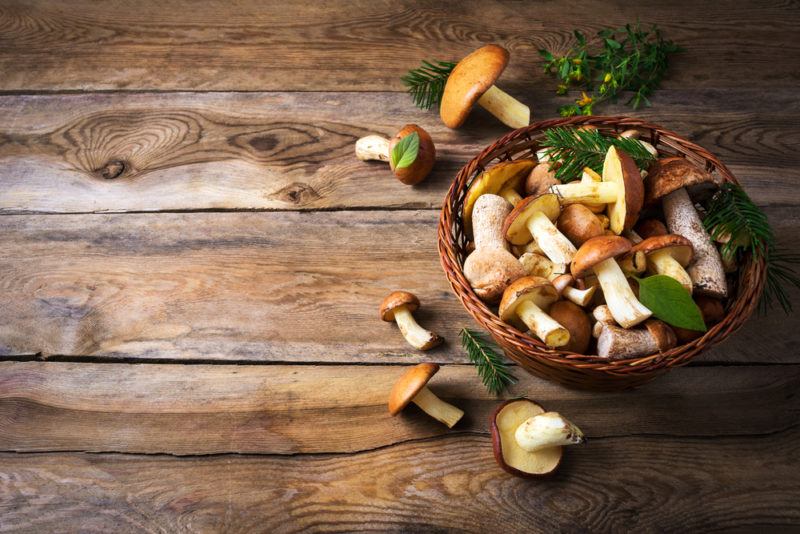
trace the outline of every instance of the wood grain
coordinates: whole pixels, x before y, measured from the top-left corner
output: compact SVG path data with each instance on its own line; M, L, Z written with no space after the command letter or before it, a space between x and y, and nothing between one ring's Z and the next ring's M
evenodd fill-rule
M506 132L498 123L479 111L463 131L445 129L435 113L416 110L406 95L394 93L244 93L96 94L82 95L14 95L0 98L0 213L49 212L106 212L216 209L302 210L353 208L437 208L459 167ZM800 178L800 157L794 147L799 141L796 125L800 119L800 108L794 90L775 90L767 101L756 90L663 91L658 106L635 113L621 104L603 109L608 113L638 115L677 131L718 154L747 187L754 200L763 205L800 204L800 194L794 185ZM355 140L374 132L391 137L405 122L418 123L430 132L437 143L439 160L433 174L421 185L411 188L394 179L386 164L360 162L353 156ZM536 103L551 115L560 103L551 93L537 95ZM750 105L757 98L760 103L756 111Z
M397 417L389 416L386 405L389 390L406 368L402 366L305 366L152 365L36 362L0 362L0 452L60 451L111 452L186 455L232 453L287 454L310 453L356 453L404 442L451 434L488 434L488 420L500 400L486 393L471 365L445 365L429 384L432 391L467 412L452 432L413 406ZM795 428L800 414L800 398L794 394L800 384L800 365L713 368L697 367L676 370L647 387L632 392L601 394L569 390L518 371L519 382L508 391L505 397L530 396L548 408L568 415L592 440L638 435L659 435L667 439L687 437L770 436Z
M13 356L36 354L155 360L296 361L357 362L466 361L457 339L460 328L475 325L452 294L441 271L436 250L436 211L346 211L340 212L218 213L176 213L100 215L9 215L0 217L0 290L0 355ZM752 320L727 343L705 355L704 361L747 362L797 362L798 318L773 315ZM385 295L398 288L416 292L424 307L416 314L420 323L446 337L445 346L425 353L414 352L405 342L395 325L378 320L377 306ZM798 214L793 208L770 209L781 243L790 249L798 247Z
M800 485L794 473L800 449L797 428L770 437L666 438L653 435L593 440L585 446L572 448L554 479L525 481L502 472L494 463L489 439L484 436L455 436L409 443L358 455L190 457L62 454L0 455L0 513L4 529L17 531L212 532L226 531L307 532L401 531L406 532L588 532L609 531L666 532L795 529L800 521Z
M755 88L796 87L800 62L796 29L800 23L800 11L794 2L664 2L649 0L632 3L619 0L600 4L584 0L570 4L568 12L558 3L492 2L466 1L457 10L435 1L349 1L345 9L338 1L319 4L247 1L161 2L150 0L132 3L121 0L99 3L84 0L66 5L48 0L28 1L5 1L0 10L0 90L86 90L109 89L218 90L402 90L399 77L423 58L456 59L486 42L498 42L511 50L513 60L502 79L504 86L520 93L536 87L549 90L555 84L542 73L537 49L566 50L573 44L572 31L577 27L591 35L603 27L617 27L636 20L659 24L666 34L688 50L675 59L673 73L665 86L740 87L744 80Z

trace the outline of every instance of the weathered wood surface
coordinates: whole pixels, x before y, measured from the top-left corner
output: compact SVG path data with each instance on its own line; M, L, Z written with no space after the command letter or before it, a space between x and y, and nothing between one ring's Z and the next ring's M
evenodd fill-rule
M621 0L600 4L585 0L571 3L567 12L559 2L459 2L458 8L435 1L364 1L319 3L242 1L233 5L224 0L164 2L148 0L133 3L120 0L98 3L87 0L66 4L42 0L5 1L0 8L0 89L10 91L125 89L204 90L401 90L399 77L423 58L456 59L486 42L497 42L511 49L512 61L502 78L503 86L521 92L544 84L538 48L565 49L572 45L572 30L578 27L591 34L604 27L622 25L638 19L658 24L668 36L688 49L678 59L666 87L728 87L795 88L800 70L800 45L795 32L800 23L800 11L794 2L666 2L651 0L633 3Z
M181 213L97 215L8 215L0 217L0 288L0 354L9 356L33 354L157 360L292 361L362 362L467 361L457 339L460 328L475 325L452 293L440 268L436 246L436 211L397 211ZM747 362L800 362L796 346L800 329L798 315L779 320L774 315L753 319L727 342L704 356L702 361ZM377 308L383 297L394 289L407 289L418 295L424 305L416 314L420 323L446 337L447 345L422 354L407 345L394 324L380 321ZM797 248L798 213L790 208L770 209L782 243Z
M496 121L479 110L465 128L456 132L443 127L436 113L415 109L406 94L397 93L240 93L92 94L0 96L0 213L31 212L101 212L220 209L438 208L458 168L507 131ZM800 194L794 184L800 181L800 157L795 149L800 108L794 89L776 91L755 110L750 105L761 92L746 89L719 91L676 90L658 92L656 108L633 112L621 104L603 109L608 114L635 114L681 133L716 153L745 185L760 205L800 204ZM374 133L391 136L406 122L417 122L431 133L438 147L439 162L429 179L413 189L396 181L385 163L363 163L354 157L354 143L359 137ZM564 100L542 91L526 97L541 117L552 116Z

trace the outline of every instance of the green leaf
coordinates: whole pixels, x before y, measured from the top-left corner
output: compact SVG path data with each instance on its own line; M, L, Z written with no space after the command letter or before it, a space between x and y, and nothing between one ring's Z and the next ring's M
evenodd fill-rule
M687 291L677 280L665 275L654 275L649 277L637 280L639 284L639 300L653 312L653 316L672 326L703 332L707 330L700 310Z
M406 168L413 164L417 157L419 149L419 134L415 131L401 139L393 148L390 155L392 168L397 169Z

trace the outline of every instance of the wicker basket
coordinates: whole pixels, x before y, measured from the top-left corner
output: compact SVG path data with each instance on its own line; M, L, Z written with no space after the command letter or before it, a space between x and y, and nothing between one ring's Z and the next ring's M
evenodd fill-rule
M596 356L576 354L549 348L536 339L521 332L504 322L476 296L462 272L467 244L461 214L466 192L472 180L487 168L498 162L523 158L534 158L542 132L551 127L589 124L613 134L629 129L639 129L642 140L648 140L663 154L679 155L716 174L720 179L736 183L736 179L718 158L706 150L673 132L634 118L593 116L543 121L509 133L484 150L459 171L444 201L439 224L439 254L444 271L456 295L467 310L504 350L507 356L532 373L571 387L596 390L616 390L639 386L673 367L685 364L696 355L722 341L741 326L753 312L764 285L765 267L763 260L757 262L749 259L739 269L738 279L732 281L724 319L698 339L665 352L631 360L609 361Z

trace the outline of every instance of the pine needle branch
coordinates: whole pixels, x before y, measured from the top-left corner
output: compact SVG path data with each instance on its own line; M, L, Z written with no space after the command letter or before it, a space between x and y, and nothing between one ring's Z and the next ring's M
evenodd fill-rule
M409 71L401 79L404 84L408 89L414 103L419 108L427 110L440 102L446 82L456 63L445 61L436 61L430 62L423 59L421 67Z
M476 367L481 380L488 391L494 394L498 394L509 385L518 381L511 372L508 365L501 354L497 352L495 346L480 333L466 328L462 328L460 335L463 348L465 349L470 360Z
M640 169L646 169L654 159L652 155L638 140L631 138L624 138L608 137L598 130L592 129L585 130L565 127L548 128L544 133L544 138L539 144L551 162L551 167L555 172L555 177L565 183L581 178L583 168L588 167L601 174L606 153L612 145L629 154Z

